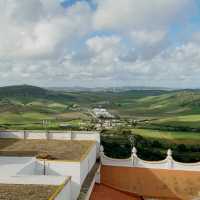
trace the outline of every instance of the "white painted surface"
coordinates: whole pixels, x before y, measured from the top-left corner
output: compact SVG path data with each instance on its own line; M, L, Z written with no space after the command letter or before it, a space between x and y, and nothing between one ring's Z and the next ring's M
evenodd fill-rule
M72 195L71 190L72 189L71 186L71 180L69 180L67 184L66 184L62 190L55 199L56 200L71 200L72 199Z
M85 179L87 175L88 174L95 163L96 161L96 145L94 145L88 154L85 159L80 162L72 162L52 161L46 161L46 171L47 175L71 176L72 194L72 199L77 199L78 195L79 195L81 186ZM37 161L36 168L36 174L43 174L44 169L44 165L43 161Z
M9 176L11 177L5 176L1 176L0 179L0 183L7 184L23 184L40 185L60 185L64 183L69 177L61 176L35 176L37 175L31 176L31 175L29 176Z
M25 139L23 138L30 139L46 139L65 140L88 140L97 141L100 145L100 135L98 132L94 131L67 131L63 132L53 131L48 132L36 131L1 131L0 134L0 138L10 138Z
M94 145L91 150L88 154L85 159L81 161L80 166L81 174L80 172L81 180L81 185L85 179L85 178L90 171L94 165L96 161L97 156L96 152L97 147L98 146Z
M138 157L136 153L137 153L136 149L133 149L133 152L130 158L128 159L116 159L110 158L105 155L103 151L103 147L101 147L100 150L101 161L103 165L115 166L130 167L150 168L155 169L164 169L190 171L200 171L200 162L196 163L184 163L176 162L172 157L172 151L170 150L168 150L166 159L159 161L152 162L143 160Z
M6 131L1 131L0 134L0 138L11 138L24 139L24 132L22 131L8 131L10 132Z
M33 162L34 163L36 159L33 157L9 157L3 156L1 157L0 158L0 176L12 176L16 175L19 171L28 166L32 166L29 169L29 171L33 171L34 166Z
M77 162L50 161L46 161L44 166L44 161L35 159L34 157L0 157L0 175L8 178L16 176L16 180L24 180L22 179L36 180L40 177L44 180L44 168L45 166L46 177L54 176L54 177L58 176L62 176L66 177L71 176L71 187L72 185L70 196L71 194L73 200L77 199L78 195L79 195L81 186L85 179L87 175L95 163L97 157L97 153L99 153L99 147L100 137L99 133L91 133L87 134L86 132L75 132L71 133L67 132L66 133L56 132L47 133L37 132L26 132L28 133L20 132L0 132L0 138L21 138L32 139L45 139L45 137L49 139L57 139L66 140L70 139L79 140L90 140L97 141L95 146L94 144L91 149L88 153L84 160Z

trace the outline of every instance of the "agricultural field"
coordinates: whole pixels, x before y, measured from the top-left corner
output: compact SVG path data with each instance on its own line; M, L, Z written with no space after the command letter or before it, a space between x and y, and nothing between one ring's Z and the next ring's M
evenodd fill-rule
M134 129L132 130L133 134L142 136L143 137L148 139L148 138L152 139L163 140L167 141L171 143L180 144L200 144L200 133L193 132L189 132L171 131L165 131L146 129Z
M48 114L50 113L32 112L22 112L18 113L6 112L1 112L0 115L0 126L2 129L21 130L38 130L49 129L47 130L56 129L62 129L60 125L64 123L65 123L71 128L75 127L79 128L81 123L86 123L88 120L88 116L80 112L70 112L58 114L59 113Z
M175 132L152 130L141 129L125 130L109 130L103 131L101 138L102 143L104 147L105 154L111 157L120 158L126 158L130 157L132 148L131 142L129 139L130 135L134 136L135 145L138 151L138 156L143 159L153 161L161 160L166 158L166 153L168 149L173 149L173 156L175 160L182 162L198 162L200 159L200 133L179 132Z
M189 129L195 131L200 131L200 115L198 114L194 114L192 115L188 114L190 115L176 116L168 117L159 119L154 121L153 124L154 125L158 127L173 127L179 129L177 128L184 130L184 129L189 130Z
M177 160L190 162L191 161L200 161L200 151L199 147L200 143L200 90L180 90L176 91L156 90L113 90L83 91L52 90L32 86L22 85L24 86L12 86L0 88L0 129L5 130L59 130L93 130L92 120L94 121L90 111L94 108L102 107L106 109L118 119L124 122L128 120L137 120L136 127L121 127L111 130L109 134L102 133L102 142L108 155L121 158L129 156L131 150L131 146L126 134L124 134L123 129L129 129L129 134L135 135L138 139L137 147L142 158L152 160L163 159L166 155L166 150L170 148L174 149ZM187 154L187 159L183 156Z

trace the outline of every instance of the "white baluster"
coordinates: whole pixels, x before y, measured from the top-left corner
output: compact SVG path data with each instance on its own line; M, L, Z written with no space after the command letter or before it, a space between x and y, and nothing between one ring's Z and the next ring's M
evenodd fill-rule
M167 154L168 168L171 169L173 168L173 163L172 150L170 149L168 149Z
M132 152L132 153L131 157L133 166L136 166L137 164L137 159L138 159L137 155L137 151L136 147L133 147Z

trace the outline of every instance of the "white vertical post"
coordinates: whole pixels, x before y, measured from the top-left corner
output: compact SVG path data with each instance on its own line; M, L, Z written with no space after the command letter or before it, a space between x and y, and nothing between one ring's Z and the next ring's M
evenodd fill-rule
M172 151L173 150L169 149L168 148L167 155L168 169L172 169L173 167L173 162Z
M138 159L137 155L137 151L136 147L133 147L132 152L131 158L132 160L132 164L133 166L137 166L137 157Z

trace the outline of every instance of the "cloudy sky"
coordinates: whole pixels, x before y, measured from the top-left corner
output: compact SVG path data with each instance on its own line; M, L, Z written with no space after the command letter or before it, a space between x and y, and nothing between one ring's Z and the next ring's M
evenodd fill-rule
M187 87L200 88L200 7L199 0L0 0L0 86L16 84L32 84L42 86L68 86L96 87L102 86L106 87L115 86L144 86Z

